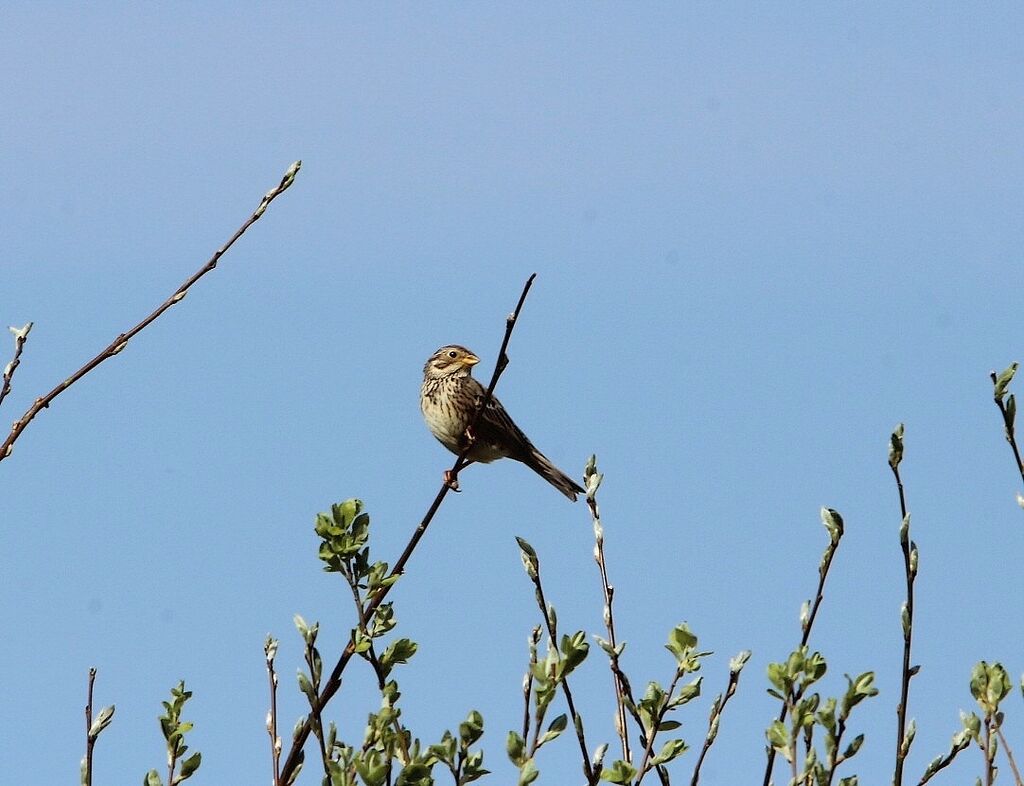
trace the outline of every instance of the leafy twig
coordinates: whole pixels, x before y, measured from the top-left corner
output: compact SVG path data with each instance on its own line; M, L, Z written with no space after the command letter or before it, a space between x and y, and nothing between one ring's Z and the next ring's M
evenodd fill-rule
M2 387L0 387L0 405L10 392L12 379L15 371L20 363L20 358L28 335L34 323L30 322L20 328L10 327L9 329L15 338L15 352L13 358L4 369Z
M949 752L944 756L939 756L931 761L922 777L918 782L918 786L923 786L940 771L950 765L959 753L969 747L971 740L970 730L966 728L954 735Z
M497 382L508 363L506 352L509 340L536 274L532 274L525 284L515 309L506 319L505 332L492 377L471 424L469 431L472 433L479 417L491 400ZM448 482L444 482L390 573L389 577L400 576L429 525L451 488ZM301 761L301 752L315 720L311 714L294 729L292 744L281 771L282 784L289 784L293 782ZM318 703L321 708L325 706L340 688L342 674L355 652L355 643L351 640L341 654L318 697ZM383 602L395 582L385 582L376 593L367 599L364 611L368 618ZM458 473L467 463L467 457L472 445L467 445L453 465L448 477L456 477Z
M1016 372L1019 364L1015 362L998 375L994 371L989 373L994 387L994 400L1003 418L1006 438L1011 447L1022 481L1024 481L1024 462L1015 438L1015 425L1016 403L1014 394L1006 395L1006 391ZM1024 497L1018 495L1018 500L1024 507Z
M735 658L730 660L729 681L725 692L717 696L712 705L707 733L691 780L691 786L698 786L701 767L718 733L721 716L727 703L736 691L741 671L751 656L750 651L741 651Z
M900 699L897 708L897 727L896 756L893 786L902 786L904 763L914 738L914 721L911 720L909 730L907 724L907 714L910 680L919 671L919 666L911 666L912 631L914 608L914 584L918 569L918 547L910 538L910 519L899 469L904 450L903 438L904 430L903 424L899 424L891 435L888 456L888 462L894 476L898 491L901 515L901 522L899 534L904 563L907 595L901 611L901 620L904 639Z
M819 579L813 603L805 603L801 613L802 636L800 644L801 648L807 646L814 621L823 600L824 587L830 567L844 531L842 518L836 510L822 507L821 514L822 522L828 531L830 539L819 565ZM775 758L776 750L770 745L767 749L767 761L762 786L769 786ZM781 725L785 720L788 709L784 699L777 721Z
M277 640L268 635L264 646L266 666L268 675L270 696L270 708L266 720L266 726L270 740L272 759L272 771L273 777L272 786L280 786L280 756L282 747L280 738L277 731L277 707L276 696L278 684L278 679L274 665L278 644Z
M178 685L171 689L172 700L163 702L165 713L159 719L162 732L166 742L168 769L167 786L177 786L192 776L201 766L201 755L198 751L185 758L188 747L185 743L185 735L194 728L192 722L181 721L181 713L185 705L192 695L191 691L185 690L185 681L179 681ZM147 786L162 786L158 771L154 769L148 772L144 781Z
M95 743L99 735L111 722L116 708L111 705L100 710L94 720L93 711L93 696L94 684L97 672L96 668L90 668L88 674L87 703L85 709L85 715L87 735L87 745L86 754L81 763L81 786L92 786L93 751Z
M172 306L180 302L193 284L216 267L220 259L251 225L261 217L269 204L292 184L301 166L301 161L296 161L288 169L278 185L266 194L257 208L222 247L217 250L203 266L180 286L171 296L140 322L125 332L120 334L105 348L70 376L44 395L36 399L19 420L15 421L8 436L0 446L0 462L10 456L15 442L34 418L65 390L102 363L120 353L132 338L154 321ZM5 387L8 380L5 373Z
M1014 779L1016 786L1022 786L1022 778L1017 766L1011 749L1002 732L1001 724L995 726L994 730L996 735L1009 763Z
M597 784L601 773L592 765L588 752L583 726L582 717L578 715L568 681L568 673L586 657L588 646L581 634L573 637L564 636L562 641L566 663L564 668L557 676L557 680L561 685L573 724L582 755L583 769L588 784ZM533 547L523 539L516 537L522 553L524 566L535 588L535 597L545 623L549 638L549 645L552 650L558 650L557 623L553 610L548 604L545 598L539 571L539 559Z
M587 463L584 473L586 492L586 501L592 517L595 539L594 557L599 569L604 601L603 616L608 636L607 649L616 698L616 729L620 738L624 761L632 762L627 725L627 696L629 706L635 706L628 680L620 667L619 656L622 650L617 643L613 610L614 588L609 582L604 551L604 533L596 497L596 493L604 476L597 471L596 456L591 456ZM598 639L603 648L605 644Z

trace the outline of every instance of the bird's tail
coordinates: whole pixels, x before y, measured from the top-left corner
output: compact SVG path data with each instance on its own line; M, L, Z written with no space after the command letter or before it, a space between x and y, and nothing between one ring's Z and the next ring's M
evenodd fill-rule
M539 451L534 447L522 462L526 464L572 501L576 502L578 493L585 493L585 489L560 470L553 464Z

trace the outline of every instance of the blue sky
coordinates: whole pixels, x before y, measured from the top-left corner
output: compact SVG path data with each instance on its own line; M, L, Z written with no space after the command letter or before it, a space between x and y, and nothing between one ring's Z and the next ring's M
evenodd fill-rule
M822 504L839 509L848 524L812 642L831 663L825 690L840 691L843 673L875 669L881 695L859 708L852 727L868 738L851 769L867 784L891 779L901 644L898 610L903 597L897 497L885 458L889 431L901 420L907 428L904 475L920 557L911 713L920 722L907 779L948 747L976 660L1002 660L1014 675L1024 670L1018 559L1024 549L1018 482L986 374L1024 356L1020 330L1024 97L1021 9L1015 4L557 4L312 5L277 10L242 4L154 6L19 4L0 10L2 324L36 323L2 415L6 423L161 301L223 243L295 158L305 162L297 182L183 302L38 417L0 468L0 659L6 676L0 715L0 754L12 783L73 781L84 746L82 711L88 667L99 668L97 702L118 707L97 748L96 783L132 783L163 761L158 704L181 677L194 691L192 744L205 755L196 783L268 781L262 641L269 630L279 637L284 728L303 711L291 678L302 657L291 615L321 620L324 653L338 651L353 624L344 586L319 570L312 517L335 501L358 495L374 517L376 554L393 562L432 498L450 458L425 430L416 405L423 361L441 343L463 342L492 366L506 316L530 272L539 274L512 342L499 397L540 448L571 475L595 452L607 477L600 496L626 666L635 685L669 678L668 629L686 619L710 650L703 703L684 712L682 736L699 748L711 696L725 685L728 658L743 648L754 651L701 783L760 783L764 728L776 710L763 673L799 640L798 607L812 593L825 536L817 517ZM400 673L406 722L427 741L479 708L494 783L512 779L503 739L520 720L519 686L536 611L513 536L526 537L540 552L548 593L565 628L601 632L601 601L588 516L521 466L508 462L466 470L462 495L447 500L394 595L401 633L420 641L420 653ZM595 651L576 683L591 742L614 740L608 668ZM375 705L369 671L356 662L330 714L354 738ZM580 765L567 738L540 755L541 783L574 783ZM1024 746L1020 696L1008 705L1007 736ZM980 771L974 750L943 781L962 782ZM697 756L688 753L677 772L687 779Z

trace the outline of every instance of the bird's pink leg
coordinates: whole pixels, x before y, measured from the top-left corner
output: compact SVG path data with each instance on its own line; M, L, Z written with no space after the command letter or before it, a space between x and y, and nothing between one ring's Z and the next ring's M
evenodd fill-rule
M443 483L453 491L457 493L461 491L459 487L457 474L454 473L450 470L445 470L443 474ZM476 462L470 459L466 461L462 468L463 469L471 464Z
M451 470L445 470L443 474L443 482L448 488L457 493L461 491L458 484L457 475L453 474Z

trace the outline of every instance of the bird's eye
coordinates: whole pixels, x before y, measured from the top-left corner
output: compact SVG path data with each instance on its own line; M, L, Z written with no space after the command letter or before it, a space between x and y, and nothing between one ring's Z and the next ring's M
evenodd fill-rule
M447 353L449 357L453 359L457 357L457 352L453 350Z

